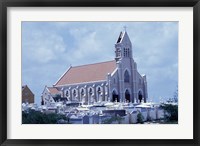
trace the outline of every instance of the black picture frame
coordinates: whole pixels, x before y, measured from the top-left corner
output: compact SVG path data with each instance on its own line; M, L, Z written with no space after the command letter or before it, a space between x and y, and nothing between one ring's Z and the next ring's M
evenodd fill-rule
M200 55L199 51L200 47L200 4L199 0L1 0L0 3L0 47L0 97L0 144L3 146L11 146L26 145L30 146L35 145L54 145L58 146L67 145L120 145L143 146L155 146L153 145L166 146L172 145L181 146L196 146L200 144L199 139L199 128L200 118L199 97L199 67ZM13 139L7 139L7 76L7 15L7 8L10 7L66 7L70 7L74 6L79 7L193 7L193 35L194 39L193 44L194 48L193 49L193 94L193 104L194 118L193 123L194 127L193 130L193 139L189 140L185 139L150 139L152 140L147 139L133 140L127 139L123 140L117 139L102 140L98 139L88 140L90 139L84 140L79 139L73 140L59 140L53 139L43 140L33 139L35 140Z

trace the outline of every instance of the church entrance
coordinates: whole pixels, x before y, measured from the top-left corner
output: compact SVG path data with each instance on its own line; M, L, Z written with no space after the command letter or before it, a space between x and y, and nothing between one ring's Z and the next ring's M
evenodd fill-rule
M115 101L119 102L119 96L116 94L115 89L112 93L112 101L115 102Z
M125 92L125 100L128 102L130 102L130 94L128 90L128 88Z
M139 101L141 104L143 97L143 96L141 92L142 91L139 91L138 96Z

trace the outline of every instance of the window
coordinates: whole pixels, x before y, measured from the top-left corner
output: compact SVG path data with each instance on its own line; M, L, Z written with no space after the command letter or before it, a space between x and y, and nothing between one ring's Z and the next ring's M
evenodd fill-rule
M91 96L93 92L91 87L89 90L89 95Z
M127 82L128 83L130 79L128 71L126 70L124 74L124 82Z
M69 91L67 89L66 93L66 97L70 96L69 95Z
M117 48L116 51L116 57L120 57L121 56L121 52L120 48Z
M126 48L124 48L124 57L126 57Z
M124 57L129 57L130 55L130 53L129 48L124 48Z
M73 92L74 98L76 95L76 90L74 90Z
M81 94L83 97L84 93L84 89L81 90Z
M101 90L99 86L97 91L99 95L101 92Z

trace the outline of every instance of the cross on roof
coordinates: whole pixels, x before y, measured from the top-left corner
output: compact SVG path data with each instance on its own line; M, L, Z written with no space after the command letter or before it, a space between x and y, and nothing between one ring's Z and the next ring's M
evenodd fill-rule
M124 31L126 31L127 27L128 26L124 26Z

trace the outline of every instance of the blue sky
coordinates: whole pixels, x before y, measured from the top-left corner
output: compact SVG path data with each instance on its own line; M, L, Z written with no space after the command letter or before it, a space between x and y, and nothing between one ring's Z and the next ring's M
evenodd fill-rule
M35 95L36 103L40 104L41 94L45 86L52 86L67 69L70 65L74 66L106 61L113 60L115 56L114 51L114 46L121 30L122 32L125 25L129 36L132 42L133 50L133 57L137 64L139 73L147 75L148 87L148 94L149 98L157 102L160 97L165 98L173 97L175 91L178 84L178 22L22 22L22 85L27 84L34 93Z

